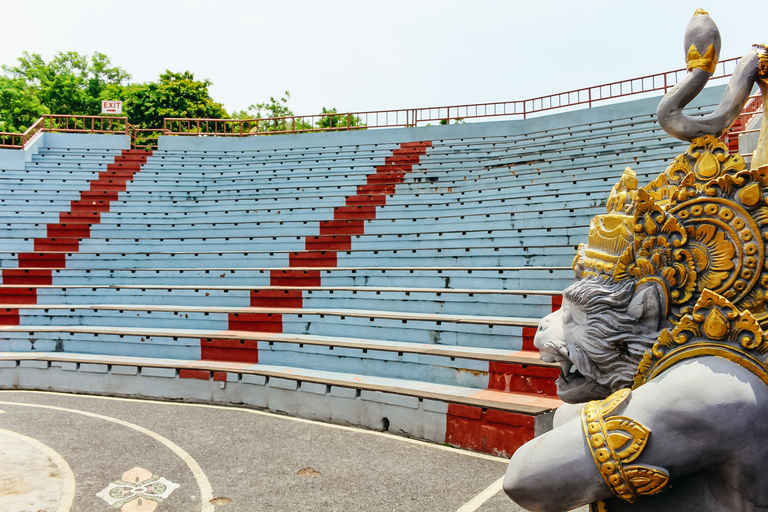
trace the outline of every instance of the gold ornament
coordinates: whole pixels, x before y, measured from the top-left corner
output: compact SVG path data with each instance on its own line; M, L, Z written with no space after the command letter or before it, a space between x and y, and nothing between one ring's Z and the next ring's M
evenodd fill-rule
M768 385L768 333L764 333L755 317L748 311L740 311L724 297L710 290L704 290L690 314L683 317L673 329L666 329L662 331L653 347L646 352L635 376L633 388L638 387L657 376L675 363L692 357L713 356L728 359L747 369Z
M711 75L715 71L718 59L714 45L710 44L706 50L704 56L702 56L694 44L691 44L688 51L687 58L687 70L690 71L694 69L702 69Z
M628 169L612 191L608 203L608 215L597 215L591 222L588 244L580 246L573 266L578 278L600 276L618 281L633 279L639 283L656 282L664 295L667 317L674 324L691 311L703 290L712 290L729 300L739 309L749 310L765 329L768 325L768 310L765 299L768 289L765 243L768 238L768 166L747 170L740 155L728 155L726 146L711 135L693 139L686 153L678 156L658 178L636 191L634 173Z
M588 402L582 411L582 425L584 435L600 474L613 493L623 500L633 504L640 496L647 496L661 492L669 481L669 474L665 469L651 466L634 465L624 466L636 460L647 444L651 431L640 423L624 416L607 416L612 412L630 396L631 390L622 388L604 400Z
M575 271L580 277L599 276L607 278L612 276L617 262L624 251L633 244L634 208L634 202L637 192L637 180L635 172L627 167L618 183L614 185L606 205L607 214L595 216L591 221L587 244L580 244L577 255L573 264Z

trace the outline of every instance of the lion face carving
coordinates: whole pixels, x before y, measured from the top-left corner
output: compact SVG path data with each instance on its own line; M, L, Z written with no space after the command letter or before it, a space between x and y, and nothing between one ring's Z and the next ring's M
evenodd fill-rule
M586 278L579 280L564 291L562 308L542 319L533 343L539 349L542 360L561 364L561 374L557 380L558 395L564 402L577 403L604 398L619 389L632 386L633 377L644 354L655 342L664 324L664 309L659 291L654 283L638 285L633 279L617 282L600 278Z

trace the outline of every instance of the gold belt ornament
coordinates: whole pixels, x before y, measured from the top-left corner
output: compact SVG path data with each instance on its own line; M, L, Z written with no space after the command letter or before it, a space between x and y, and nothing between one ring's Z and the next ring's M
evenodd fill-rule
M607 416L629 397L632 392L628 389L623 389L614 393L604 400L598 400L587 403L582 412L582 421L583 431L594 460L603 479L615 495L625 501L633 503L641 496L653 495L662 491L669 481L669 474L665 469L651 466L636 465L623 466L632 462L641 454L647 443L650 436L650 430L640 423L624 416Z

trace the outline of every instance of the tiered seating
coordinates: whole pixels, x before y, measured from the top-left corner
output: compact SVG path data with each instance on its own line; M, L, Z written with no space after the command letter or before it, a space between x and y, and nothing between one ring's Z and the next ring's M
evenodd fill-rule
M531 341L539 318L560 306L560 291L572 281L571 263L577 243L585 240L589 219L604 208L607 192L628 164L646 181L682 150L682 145L663 134L644 107L622 118L515 134L499 123L497 135L473 135L473 126L455 127L450 138L425 140L418 131L404 131L400 143L377 141L377 132L361 133L354 143L327 145L328 136L304 135L286 147L261 148L259 139L240 150L220 149L215 138L205 141L205 149L167 149L148 154L107 150L43 148L24 169L0 172L0 228L3 232L0 345L6 365L20 372L26 367L73 370L80 376L50 381L59 389L247 403L307 416L383 428L488 452L508 454L546 425L547 412L558 405L553 382L560 369L540 361ZM88 373L109 374L106 380L87 380ZM358 405L339 406L334 400L351 400ZM168 376L177 384L157 384Z

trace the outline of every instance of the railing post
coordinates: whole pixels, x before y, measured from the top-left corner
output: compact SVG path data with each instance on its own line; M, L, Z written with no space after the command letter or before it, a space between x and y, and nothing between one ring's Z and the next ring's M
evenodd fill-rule
M349 112L347 115L347 130L349 131L351 128L351 115Z

